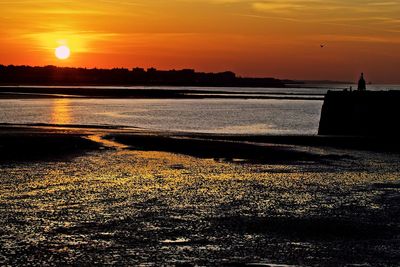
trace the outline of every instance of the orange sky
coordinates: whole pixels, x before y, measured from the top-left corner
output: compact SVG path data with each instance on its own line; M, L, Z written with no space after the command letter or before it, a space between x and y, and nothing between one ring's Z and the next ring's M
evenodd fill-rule
M231 70L242 76L273 76L278 78L307 79L356 80L361 71L365 72L368 80L377 83L400 83L400 0L257 0L44 0L0 0L0 64L48 65L92 67L155 67L162 69L194 68L200 71L216 71ZM54 55L54 49L61 45L70 46L72 54L68 60L60 61ZM321 43L327 44L325 48L320 48Z

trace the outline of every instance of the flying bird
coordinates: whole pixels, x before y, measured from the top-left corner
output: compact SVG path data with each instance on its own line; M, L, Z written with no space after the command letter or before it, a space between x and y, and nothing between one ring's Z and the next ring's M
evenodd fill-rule
M320 44L320 47L323 48L325 47L325 44Z

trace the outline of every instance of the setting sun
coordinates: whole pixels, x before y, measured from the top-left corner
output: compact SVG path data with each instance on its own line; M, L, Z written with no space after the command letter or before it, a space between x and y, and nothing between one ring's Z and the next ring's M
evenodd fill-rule
M66 59L70 57L70 50L67 46L63 45L64 46L58 46L60 47L56 48L55 53L56 57L61 60L62 60Z

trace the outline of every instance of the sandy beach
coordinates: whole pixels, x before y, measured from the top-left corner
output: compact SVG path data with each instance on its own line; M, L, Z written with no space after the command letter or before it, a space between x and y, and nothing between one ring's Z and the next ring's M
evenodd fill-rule
M0 131L0 181L2 185L0 197L1 216L0 223L0 264L5 265L85 265L100 264L157 266L162 265L185 265L266 266L273 264L301 266L395 266L400 260L399 240L400 228L399 153L345 146L333 138L320 139L312 136L233 136L159 132L140 129L43 126L3 125Z

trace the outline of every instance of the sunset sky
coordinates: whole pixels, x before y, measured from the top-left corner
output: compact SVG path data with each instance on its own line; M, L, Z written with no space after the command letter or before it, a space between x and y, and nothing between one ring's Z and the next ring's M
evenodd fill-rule
M50 65L84 67L155 67L161 69L193 68L200 71L216 71L231 70L242 76L268 76L293 79L324 79L354 81L361 71L366 72L367 80L376 83L400 83L400 0L377 1L373 0L175 0L0 0L0 64L29 65ZM61 45L69 46L72 56L65 60L56 59L54 50ZM319 44L327 44L323 49Z

